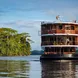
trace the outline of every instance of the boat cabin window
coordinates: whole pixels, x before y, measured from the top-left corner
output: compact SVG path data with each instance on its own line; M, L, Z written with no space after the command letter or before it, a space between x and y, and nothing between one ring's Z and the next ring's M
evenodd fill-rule
M45 51L48 52L48 48L46 46Z
M68 25L66 25L65 28L67 30L74 30L74 26Z
M46 41L45 37L40 38L43 40L41 41Z
M76 27L75 30L78 30L78 26L74 26Z
M69 48L64 48L64 52L69 52Z
M59 29L62 29L63 28L62 25L59 25Z
M65 27L66 30L70 30L70 27Z
M71 30L74 30L74 26L71 26Z
M50 28L51 27L47 25L46 28L47 29L49 30Z

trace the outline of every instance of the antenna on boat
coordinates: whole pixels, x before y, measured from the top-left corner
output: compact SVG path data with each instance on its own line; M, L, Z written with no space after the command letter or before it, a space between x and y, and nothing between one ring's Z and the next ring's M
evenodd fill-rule
M58 20L60 15L57 15L56 18L56 20Z
M62 21L60 19L60 15L57 15L56 18L57 21L55 21L61 23Z

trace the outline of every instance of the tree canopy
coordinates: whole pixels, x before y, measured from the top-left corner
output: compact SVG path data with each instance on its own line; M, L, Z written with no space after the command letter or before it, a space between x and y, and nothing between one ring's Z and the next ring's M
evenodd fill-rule
M18 33L17 30L16 30L9 28L0 28L0 55L3 56L16 56L20 55L18 56L30 55L31 46L30 45L30 41L31 43L30 37L28 33Z

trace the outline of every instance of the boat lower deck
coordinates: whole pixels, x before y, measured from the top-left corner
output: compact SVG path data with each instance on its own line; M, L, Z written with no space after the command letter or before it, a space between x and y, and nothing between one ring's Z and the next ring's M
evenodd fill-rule
M42 56L41 54L40 60L78 60L78 54L62 54L64 55L55 54L47 55L43 54Z

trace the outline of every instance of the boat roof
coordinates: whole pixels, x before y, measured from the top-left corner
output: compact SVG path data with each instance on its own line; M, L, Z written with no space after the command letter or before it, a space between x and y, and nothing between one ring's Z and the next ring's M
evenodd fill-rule
M44 24L73 24L78 25L78 23L74 22L41 22L42 26Z

